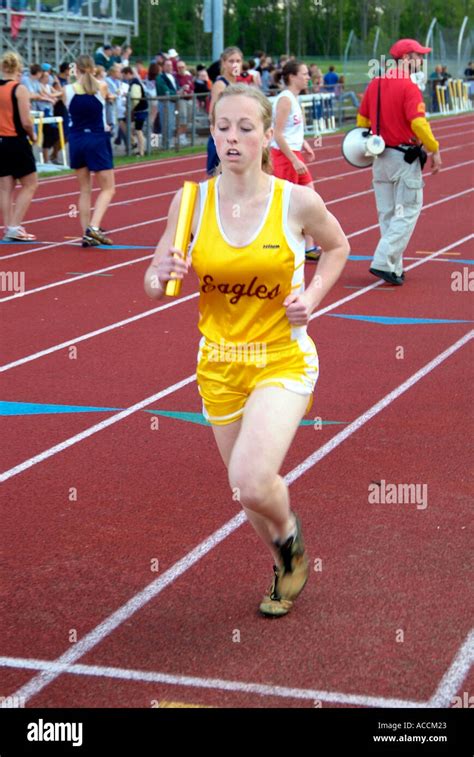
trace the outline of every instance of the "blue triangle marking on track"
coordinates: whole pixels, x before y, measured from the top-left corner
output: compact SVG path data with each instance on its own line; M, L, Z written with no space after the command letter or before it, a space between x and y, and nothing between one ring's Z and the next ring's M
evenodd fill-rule
M372 260L374 256L368 255L349 255L348 259L352 261L359 261Z
M0 416L22 416L52 414L66 414L100 412L118 412L126 408L67 405L62 405L4 401L0 401ZM201 425L211 426L201 413L182 411L172 411L153 409L145 409L145 412L152 414ZM322 425L344 425L348 422L342 421L324 421L317 421ZM302 420L300 426L314 426L316 420Z
M145 412L155 415L166 417L173 419L181 420L193 423L200 425L211 426L201 413L181 411L174 411L158 410L146 409Z
M87 249L90 250L129 250L139 249L156 250L156 245L152 246L144 245L137 245L132 244L128 245L98 245ZM78 247L82 248L82 243L78 242L68 242L69 245Z
M459 323L469 323L474 321L462 319L444 319L424 318L389 316L362 315L344 314L326 314L330 317L341 318L375 323L383 325L425 325L436 324Z
M69 405L50 404L19 402L0 401L0 416L7 416L29 415L46 414L63 414L91 412L112 412L121 410L121 408L105 407L96 407Z

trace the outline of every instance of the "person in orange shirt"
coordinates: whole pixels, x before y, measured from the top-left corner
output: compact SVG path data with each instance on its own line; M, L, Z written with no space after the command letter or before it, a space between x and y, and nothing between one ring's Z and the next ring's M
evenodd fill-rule
M227 470L234 498L239 501L252 525L271 553L275 563L273 584L259 606L262 614L275 617L287 614L308 579L309 569L299 520L291 508L288 487L279 472L303 415L309 410L318 372L317 350L306 329L311 314L341 275L350 247L338 222L314 190L268 174L268 149L272 136L272 111L270 101L256 88L241 83L227 86L218 96L211 117L211 131L221 165L221 175L199 184L199 196L192 226L193 241L189 252L190 262L173 245L182 190L176 194L171 204L167 226L145 277L145 290L152 299L162 299L167 280L184 277L191 262L199 278L199 328L202 334L198 355L197 378L204 414L211 425L218 448ZM311 283L305 289L304 270L305 232L317 236L324 250Z
M357 118L357 126L368 127L383 138L386 148L373 162L373 183L381 235L373 257L370 273L394 285L400 286L404 284L403 255L420 215L423 199L422 161L427 157L420 150L421 144L431 155L432 173L437 173L441 166L439 143L434 137L425 115L425 106L420 89L411 77L421 71L423 56L431 50L412 39L401 39L392 46L390 53L397 65L371 81L364 95Z
M0 100L0 200L5 228L4 241L27 241L36 239L35 235L27 233L21 223L28 209L37 188L37 178L36 165L31 146L28 140L35 143L36 139L30 115L30 98L27 88L19 82L22 70L22 61L14 52L6 52L1 59ZM13 202L15 185L17 180L21 183L21 189L17 196L15 206Z

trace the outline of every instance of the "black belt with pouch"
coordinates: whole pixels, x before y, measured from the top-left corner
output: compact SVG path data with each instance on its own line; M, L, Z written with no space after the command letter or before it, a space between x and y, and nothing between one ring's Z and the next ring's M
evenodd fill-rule
M426 152L421 146L417 145L404 145L394 146L386 145L386 147L390 149L394 149L400 151L404 153L404 161L408 163L408 164L412 164L417 159L421 160L420 161L422 171L426 163L428 157Z

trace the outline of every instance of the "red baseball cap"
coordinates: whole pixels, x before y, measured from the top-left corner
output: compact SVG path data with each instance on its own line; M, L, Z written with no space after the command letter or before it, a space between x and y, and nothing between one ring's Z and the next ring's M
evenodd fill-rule
M404 55L412 52L420 54L425 54L431 52L432 48L422 46L417 40L406 38L397 41L390 49L390 53L394 59L400 59Z

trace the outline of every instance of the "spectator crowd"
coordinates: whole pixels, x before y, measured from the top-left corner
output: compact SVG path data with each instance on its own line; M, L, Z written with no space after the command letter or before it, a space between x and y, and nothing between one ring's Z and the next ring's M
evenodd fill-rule
M200 119L207 129L212 84L221 73L219 60L207 67L201 63L194 67L188 66L175 48L158 54L145 66L142 60L132 60L133 49L128 45L104 44L95 51L96 78L107 84L106 119L117 152L122 146L127 153L129 138L133 154L144 156L147 148L145 135L148 129L152 133L154 147L171 147L178 142L180 146L188 145L193 121ZM62 116L67 141L67 110L62 97L63 88L70 80L74 81L74 65L64 62L55 73L49 63L33 63L23 75L22 80L29 92L32 110L41 112L45 116ZM259 49L253 57L243 61L237 81L256 87L269 97L278 94L282 87L282 68L293 56L282 55L275 59ZM347 99L356 110L359 106L359 98L354 91L346 91L344 76L337 73L333 64L324 74L316 62L308 66L310 77L306 93L332 93L341 106ZM59 163L60 142L57 128L53 123L44 126L44 135L42 148L44 162ZM437 66L429 78L432 112L438 112L437 84L444 85L451 76L446 66ZM474 93L474 70L470 61L463 75L469 82L471 97ZM132 110L128 118L128 106ZM131 135L127 130L131 123Z

